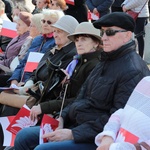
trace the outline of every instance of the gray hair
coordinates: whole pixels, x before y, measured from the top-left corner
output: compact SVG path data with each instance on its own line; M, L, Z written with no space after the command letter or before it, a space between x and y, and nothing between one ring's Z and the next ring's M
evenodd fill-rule
M52 10L48 9L44 9L43 8L42 13L44 17L47 16L51 16L49 17L53 18L57 20L64 16L64 12L60 10Z
M41 32L42 34L42 30L41 19L43 15L40 13L36 14L35 14L31 17L31 21L34 22L34 23L37 28L40 34Z
M0 10L5 10L5 3L1 0L0 1Z

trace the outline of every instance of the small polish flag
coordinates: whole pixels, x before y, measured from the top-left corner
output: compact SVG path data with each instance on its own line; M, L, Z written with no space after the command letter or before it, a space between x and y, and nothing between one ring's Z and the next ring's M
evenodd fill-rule
M2 26L1 32L0 35L8 37L13 38L17 36L16 27L16 23L4 20Z
M10 116L6 117L0 117L0 123L2 127L3 130L4 138L3 146L14 146L14 142L15 138L16 135L13 134L7 130L6 129L10 124L10 123L14 118L16 116Z
M74 0L66 0L67 5L68 4L75 5L74 2Z
M45 54L36 52L30 52L28 57L27 62L25 67L24 72L33 72L33 70L35 70L37 68L38 64L43 56Z
M93 20L98 20L100 18L100 14L98 13L96 14L92 13L89 9L88 11L88 19L90 23L92 19Z
M45 113L42 119L42 121L40 127L40 133L39 140L39 144L42 144L48 142L48 141L45 137L44 139L40 137L43 137L41 136L50 132L52 132L57 128L59 123L58 120L57 120L46 114Z

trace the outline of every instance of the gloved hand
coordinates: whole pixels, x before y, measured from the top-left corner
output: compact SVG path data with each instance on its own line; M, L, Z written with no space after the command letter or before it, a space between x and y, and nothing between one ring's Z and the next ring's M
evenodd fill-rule
M21 95L27 95L27 92L25 92L29 89L27 88L31 88L34 84L32 80L28 80L25 84L25 85L19 88L18 94Z

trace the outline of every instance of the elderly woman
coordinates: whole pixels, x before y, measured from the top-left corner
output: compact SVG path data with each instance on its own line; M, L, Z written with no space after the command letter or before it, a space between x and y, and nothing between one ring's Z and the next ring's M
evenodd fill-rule
M54 37L56 45L56 46L45 53L45 54L39 63L39 64L36 70L33 72L31 77L26 83L23 87L20 87L20 94L27 94L26 92L27 88L31 87L32 85L38 81L42 81L46 83L47 83L48 80L51 72L49 71L46 63L48 58L55 64L59 64L61 60L61 68L65 69L72 59L72 58L76 53L76 49L74 43L70 41L67 37L70 34L74 33L74 31L76 27L78 24L77 20L73 17L68 15L66 15L61 18L55 23ZM21 96L17 94L11 94L3 92L0 95L0 103L3 104L20 108L25 103L29 96ZM3 113L1 113L1 116L12 115L19 111L16 109L12 107L5 106ZM12 103L8 103L10 102L10 98L12 99ZM12 113L11 109L16 111ZM48 97L48 95L45 96Z
M51 24L54 23L65 14L61 11L53 10L44 9L42 13L42 17L41 21L42 25L42 32L43 34L36 37L34 39L28 51L28 53L25 57L20 63L15 70L11 77L8 81L12 83L10 84L14 84L18 85L18 83L23 82L24 82L29 78L31 74L30 72L25 72L24 74L24 68L28 58L29 52L39 52L44 53L48 51L50 49L55 46L55 42L53 37Z
M18 55L14 58L10 64L10 66L8 67L5 66L5 67L1 65L1 69L6 73L2 75L0 75L0 77L3 79L1 80L0 78L0 86L5 86L7 85L7 81L11 76L12 73L15 69L19 63L24 57L28 50L31 45L33 39L41 33L41 19L42 15L40 14L36 14L31 17L31 22L29 30L30 31L29 33L29 37L27 37L25 42L24 43L21 47L21 49Z
M7 45L5 54L4 55L2 60L0 60L0 65L7 66L5 67L10 67L10 64L13 59L19 54L21 47L26 40L28 36L29 38L29 29L31 18L31 14L26 12L21 12L19 15L17 22L17 26L16 27L18 36L12 39L8 45Z
M100 30L94 28L92 24L88 22L83 22L78 25L74 33L67 37L75 43L78 55L75 55L73 60L68 66L65 71L68 76L69 80L66 80L66 81L65 85L63 80L63 85L64 85L62 89L58 91L59 95L55 101L55 99L51 100L48 97L49 101L41 103L36 106L33 106L31 110L31 116L34 120L37 115L47 113L55 115L54 113L58 112L60 109L62 101L63 94L62 94L67 83L69 82L64 105L65 106L73 100L75 99L81 86L84 82L88 76L89 74L99 61L100 55L102 49L100 33ZM55 92L56 94L56 89Z
M69 35L68 38L75 42L76 47L78 54L79 55L75 55L74 60L67 66L66 70L68 74L70 77L70 81L67 94L67 98L65 101L65 105L70 102L70 99L76 96L81 86L86 79L88 75L95 66L99 61L100 54L102 49L101 43L100 30L96 29L91 23L87 22L83 22L78 25L74 33ZM55 111L59 111L61 106L62 100L52 100L47 102L39 104L38 106L34 106L31 110L31 118L35 119L34 118L34 117L41 113L41 109L42 109L42 113L51 113L51 114ZM32 131L30 136L28 136L28 131L27 134L24 134L24 138L22 148L25 149L33 149L31 148L40 149L49 149L47 144L41 144L40 146L36 146L38 145L38 140L33 141L32 143L32 147L30 142L33 137L32 135L37 136L37 140L39 136L39 127L35 127L31 129ZM17 150L20 146L20 141L22 141L21 137L20 136L21 131L16 138L15 147ZM70 66L73 70L73 72L69 70ZM25 137L30 137L31 139L29 140ZM24 146L24 142L27 142L28 146L25 144ZM30 130L31 128L28 128L27 131ZM55 23L54 26L55 27Z

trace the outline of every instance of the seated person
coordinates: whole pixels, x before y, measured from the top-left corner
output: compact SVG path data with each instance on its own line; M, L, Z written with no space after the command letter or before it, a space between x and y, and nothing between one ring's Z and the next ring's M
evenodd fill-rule
M0 1L0 32L2 28L3 21L11 21L8 17L6 13L5 12L6 9L5 8L6 5L5 4L3 1ZM13 39L5 36L0 35L0 48L2 52L5 52L6 48L8 44L8 43Z
M112 150L146 150L150 149L150 133L149 129L150 123L150 113L149 109L150 105L150 89L149 91L150 85L150 76L146 76L148 77L143 78L138 84L131 95L127 103L124 108L118 110L114 113L112 114L107 123L104 127L104 130L96 136L95 141L98 147L97 150L105 150L103 149Z
M10 67L10 65L13 59L18 55L20 51L22 46L29 36L29 28L31 20L31 14L26 12L21 12L19 15L17 22L17 28L16 26L18 36L17 36L10 41L6 48L6 50L4 54L1 54L0 67L0 68L4 66L5 67L11 68ZM1 78L0 81L0 86L3 86L4 80L4 79ZM4 69L0 69L0 74L2 75L6 73L2 70ZM5 83L8 78L8 76L5 80Z
M41 34L41 20L42 14L35 14L37 15L33 15L31 18L31 22L29 30L29 36L21 47L19 54L14 58L10 64L10 67L2 66L1 64L1 68L7 75L11 75L12 73L15 69L19 63L24 57L27 53L29 48L31 45L33 39L37 36Z
M101 33L103 44L103 51L101 55L100 63L94 68L86 80L81 89L78 95L76 100L71 104L65 107L60 115L59 119L59 124L58 128L54 131L46 134L41 137L40 138L46 138L50 142L44 143L39 145L39 131L39 127L33 127L25 128L19 131L16 137L14 146L16 150L25 150L29 149L42 150L76 150L81 149L92 150L97 148L94 142L95 137L98 133L102 131L104 126L107 122L111 114L120 108L123 108L135 87L142 78L148 75L150 75L150 71L145 63L135 51L136 47L135 41L132 40L132 35L134 30L135 24L134 19L125 13L116 12L109 14L105 15L95 22L93 24L96 28L101 29Z
M22 93L26 93L26 96L22 96L18 94L13 94L5 92L2 92L0 95L0 102L1 104L5 104L14 107L11 107L5 106L5 108L1 114L1 116L6 116L16 114L17 111L18 113L19 108L23 106L24 102L25 103L29 96L27 92L26 92L29 87L28 85L33 86L33 83L35 83L39 81L42 81L44 86L48 81L49 79L51 74L53 71L48 68L47 65L47 59L48 59L53 63L57 65L61 62L61 68L65 69L72 59L73 57L76 53L76 49L74 43L70 41L67 37L70 34L74 33L74 31L76 27L78 24L77 20L73 17L68 15L65 15L58 20L55 25L56 31L54 29L54 37L56 45L55 47L48 50L44 55L39 63L37 68L32 74L30 78L25 84L25 86L21 87ZM46 96L47 98L48 96L52 98L56 96L51 94L52 93L47 93L43 99L46 100ZM12 110L16 110L15 114L11 112L11 108ZM62 22L66 22L68 23L67 25L60 23ZM8 103L11 102L10 99L12 99L12 103ZM53 30L52 26L51 27ZM15 107L16 107L18 108L14 108Z
M39 116L38 115L46 113L54 115L60 110L64 94L65 89L67 88L67 91L65 97L64 107L66 106L75 99L82 85L90 73L96 65L100 60L100 54L102 50L101 40L100 35L100 30L94 28L92 24L88 22L84 22L79 24L76 28L75 33L72 34L67 37L75 43L78 55L75 55L73 60L68 66L66 69L66 72L69 76L68 81L67 79L65 83L63 80L62 87L59 91L57 90L59 96L55 99L49 99L49 97L47 97L48 101L44 102L42 102L36 106L31 107L31 117L33 120L37 118ZM54 30L54 36L55 34L55 28ZM55 91L52 92L56 92L56 89Z
M24 72L24 68L26 64L28 57L29 53L32 52L37 52L44 53L48 51L55 46L55 43L52 32L52 28L50 24L49 24L46 22L52 23L50 22L54 23L64 15L64 13L60 11L55 10L51 10L45 9L42 12L42 19L41 23L42 25L41 29L42 34L34 38L30 47L28 51L28 52L25 57L20 63L15 70L12 75L9 79L8 81L10 84L14 84L18 86L19 86L21 81L22 86L29 78L32 73L30 72ZM20 93L21 95L21 90ZM23 95L23 92L22 93Z

